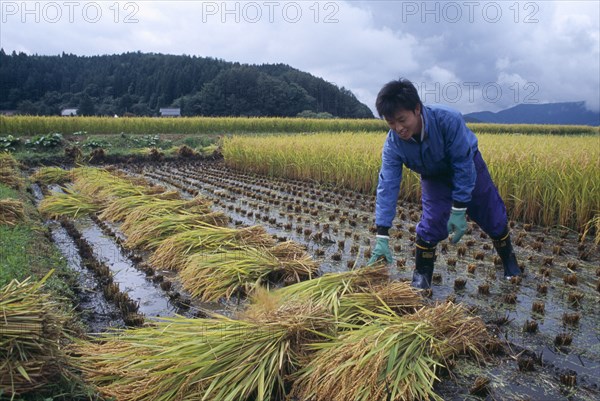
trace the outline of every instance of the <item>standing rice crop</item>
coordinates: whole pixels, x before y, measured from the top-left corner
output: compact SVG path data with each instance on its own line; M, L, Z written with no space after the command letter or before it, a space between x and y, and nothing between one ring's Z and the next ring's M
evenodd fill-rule
M220 316L208 319L166 318L152 326L104 335L98 344L83 342L78 343L75 349L80 366L89 382L96 385L102 394L123 401L213 400L218 401L248 400L265 401L285 398L287 377L298 369L300 360L306 357L305 345L330 335L334 328L331 319L323 309L309 303L288 303L270 315L246 321L230 319Z
M68 319L49 295L43 292L42 288L46 280L52 273L52 271L42 279L38 281L28 278L21 282L14 280L0 289L0 389L4 390L4 395L19 395L29 393L47 384L52 383L64 368L66 363L66 357L62 350L61 342L65 337L65 324Z
M597 128L591 128L595 135L570 137L542 135L483 134L474 127L479 139L479 146L493 179L505 201L511 219L548 226L560 225L582 232L591 220L600 215L600 150ZM362 132L322 133L312 135L246 136L236 136L224 139L223 154L227 165L236 169L285 178L316 181L374 194L378 181L378 174L381 163L381 150L386 136L385 129L379 134ZM405 169L400 193L400 201L420 202L419 176ZM600 238L600 232L595 232L596 238ZM545 131L544 127L533 127L540 130Z

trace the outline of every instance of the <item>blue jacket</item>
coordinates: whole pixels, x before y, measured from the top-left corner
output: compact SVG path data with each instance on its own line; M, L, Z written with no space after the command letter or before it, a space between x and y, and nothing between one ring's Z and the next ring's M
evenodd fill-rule
M413 139L406 141L400 138L394 130L389 131L382 151L382 163L379 175L376 203L376 225L382 227L391 227L396 211L397 202L402 176L403 165L425 177L446 177L453 187L452 195L453 201L460 203L468 203L471 199L471 194L475 186L476 172L473 160L478 144L476 136L466 125L461 115L458 111L442 106L423 106L422 113L425 129L425 138L420 144Z

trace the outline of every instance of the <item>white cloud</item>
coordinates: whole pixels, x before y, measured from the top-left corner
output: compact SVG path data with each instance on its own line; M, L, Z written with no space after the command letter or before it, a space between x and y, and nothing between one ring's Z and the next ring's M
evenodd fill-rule
M352 90L360 100L373 109L375 97L382 85L401 76L422 84L430 91L436 91L464 112L502 109L526 100L549 102L586 100L589 108L600 109L600 50L599 3L589 1L519 2L422 2L400 1L268 1L198 1L74 2L78 5L69 11L62 2L35 2L39 11L22 9L23 2L1 1L0 45L6 51L46 54L72 53L85 55L108 54L136 51L196 55L249 63L285 63ZM484 88L494 89L501 86L504 96L493 102L484 95ZM53 17L49 3L62 7L62 18L56 22L47 22ZM91 3L101 6L101 16L93 23L96 9ZM456 99L457 86L462 91Z

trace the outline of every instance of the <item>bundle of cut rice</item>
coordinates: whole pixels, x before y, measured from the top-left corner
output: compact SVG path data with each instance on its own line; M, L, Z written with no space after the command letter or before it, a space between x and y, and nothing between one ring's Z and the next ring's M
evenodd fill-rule
M21 282L14 280L0 289L0 389L4 390L4 395L18 395L28 393L54 381L61 373L66 365L67 358L61 348L61 342L65 337L65 324L69 318L60 309L50 296L42 291L42 286L52 272L37 283L30 278Z

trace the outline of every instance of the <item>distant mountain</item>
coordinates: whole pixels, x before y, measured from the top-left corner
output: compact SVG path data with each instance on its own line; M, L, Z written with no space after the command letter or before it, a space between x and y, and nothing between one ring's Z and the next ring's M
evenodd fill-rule
M579 102L572 102L537 104L521 104L516 106L496 113L487 111L477 112L466 114L464 115L466 122L479 122L513 124L548 124L571 125L589 125L596 126L600 125L600 113L587 110L583 101Z

